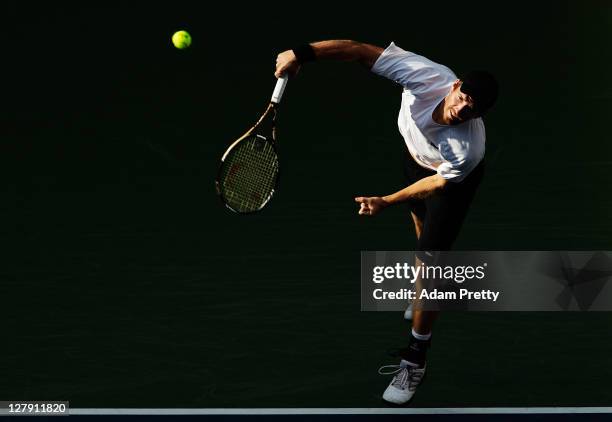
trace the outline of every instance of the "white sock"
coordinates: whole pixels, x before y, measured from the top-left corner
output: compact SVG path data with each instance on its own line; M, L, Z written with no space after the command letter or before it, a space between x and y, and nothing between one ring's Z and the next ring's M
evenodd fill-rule
M413 327L412 329L412 333L413 337L417 339L417 340L426 341L430 339L431 337L431 332L427 334L417 334Z

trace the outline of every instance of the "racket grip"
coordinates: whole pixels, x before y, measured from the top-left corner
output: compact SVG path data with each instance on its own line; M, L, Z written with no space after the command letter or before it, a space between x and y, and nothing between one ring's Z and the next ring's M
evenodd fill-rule
M272 103L279 104L284 92L286 86L288 81L288 77L289 76L285 75L277 79L277 81L271 100Z

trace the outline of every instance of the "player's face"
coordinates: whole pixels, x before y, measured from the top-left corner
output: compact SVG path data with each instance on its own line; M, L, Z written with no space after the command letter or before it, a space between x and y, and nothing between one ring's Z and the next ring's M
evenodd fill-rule
M444 119L446 124L452 125L456 125L478 116L478 115L474 108L474 103L471 97L460 91L461 81L457 80L453 84L452 88L446 98L445 103L443 119Z

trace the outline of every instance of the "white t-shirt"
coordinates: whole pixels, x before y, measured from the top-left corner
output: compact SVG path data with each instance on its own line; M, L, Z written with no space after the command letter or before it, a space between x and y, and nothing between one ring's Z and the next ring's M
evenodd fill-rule
M421 166L434 170L444 178L457 183L470 173L484 157L485 149L485 128L481 118L472 119L454 126L437 124L431 116L436 107L448 93L457 77L450 69L419 55L401 49L392 42L379 57L372 68L372 72L392 80L404 87L398 122L399 130L403 137L410 153Z

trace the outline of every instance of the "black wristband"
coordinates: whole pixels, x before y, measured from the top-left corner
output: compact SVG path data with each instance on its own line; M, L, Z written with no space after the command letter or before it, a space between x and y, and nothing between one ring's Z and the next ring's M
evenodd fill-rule
M292 49L294 53L299 64L302 64L306 62L314 61L316 59L313 47L309 43L299 45Z

